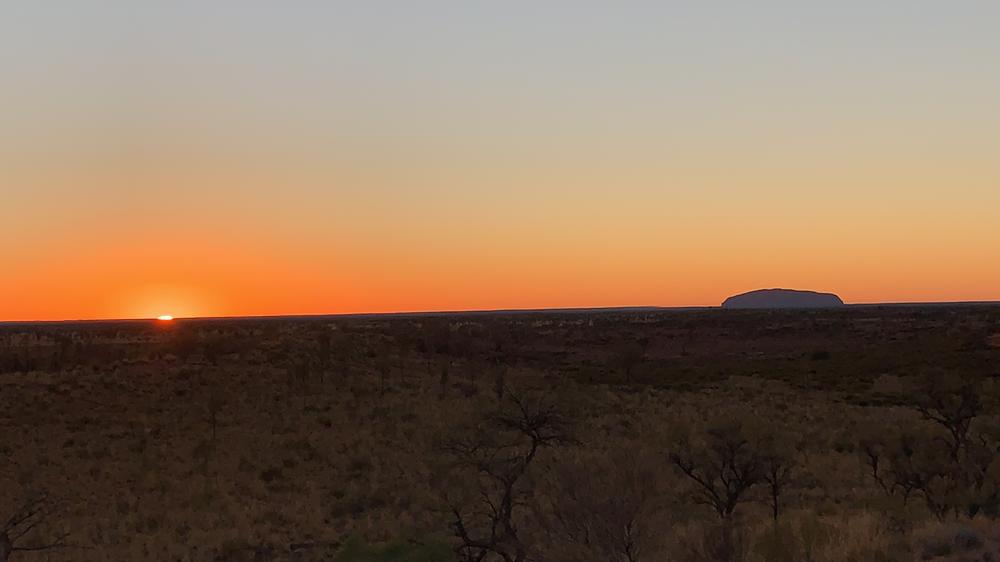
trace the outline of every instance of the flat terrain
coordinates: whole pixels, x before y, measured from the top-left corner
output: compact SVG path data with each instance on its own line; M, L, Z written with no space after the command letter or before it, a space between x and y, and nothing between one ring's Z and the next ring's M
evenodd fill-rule
M521 551L531 560L996 560L1000 552L1000 525L994 525L997 474L992 380L1000 376L1000 306L860 307L807 311L600 311L394 316L0 325L0 524L26 506L39 505L35 526L8 525L15 548L55 547L11 553L10 560L452 560L452 552L475 559L477 542L493 540L484 561ZM714 471L735 442L734 467L749 470L732 509L712 504L710 491L732 493L733 475ZM790 470L781 483L777 522L766 470L777 459ZM965 421L961 443L934 414L954 412ZM497 474L516 477L509 491L497 486Z

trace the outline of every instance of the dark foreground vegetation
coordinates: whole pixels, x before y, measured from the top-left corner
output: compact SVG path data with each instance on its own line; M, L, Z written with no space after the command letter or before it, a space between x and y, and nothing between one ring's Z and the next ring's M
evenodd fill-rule
M650 562L654 561L1000 561L1000 307L859 308L809 311L689 311L560 313L63 324L0 326L0 560L241 560Z

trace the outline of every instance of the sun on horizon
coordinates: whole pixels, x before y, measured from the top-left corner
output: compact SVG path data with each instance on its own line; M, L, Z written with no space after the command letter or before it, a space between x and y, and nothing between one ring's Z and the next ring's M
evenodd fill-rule
M168 322L174 320L174 316L166 314L165 315L161 315L157 317L157 321Z

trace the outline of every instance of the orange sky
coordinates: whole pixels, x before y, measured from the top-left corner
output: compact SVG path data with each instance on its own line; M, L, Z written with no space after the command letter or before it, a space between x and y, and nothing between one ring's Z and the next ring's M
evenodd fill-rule
M9 64L0 113L0 320L239 315L644 305L717 305L728 295L758 288L787 287L838 292L847 302L1000 300L1000 75L989 71L1000 57L1000 40L991 25L1000 9L982 3L965 10L927 4L843 2L833 6L774 5L709 7L648 6L625 12L608 5L492 7L450 2L386 13L376 8L219 1L210 7L186 0L154 7L114 0L98 8L18 6L0 24L0 49Z

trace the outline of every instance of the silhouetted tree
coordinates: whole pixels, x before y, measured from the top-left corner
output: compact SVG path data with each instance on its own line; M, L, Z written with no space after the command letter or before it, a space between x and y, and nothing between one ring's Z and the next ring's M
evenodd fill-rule
M523 562L529 559L529 546L524 541L519 529L519 515L526 493L525 476L542 450L572 442L569 421L555 407L539 397L528 398L508 391L507 399L499 411L487 417L468 437L452 441L446 447L454 459L457 467L466 471L478 493L461 503L449 500L453 517L452 530L458 542L457 553L462 562L479 562L495 558L510 562Z
M922 498L929 511L939 519L943 519L951 509L948 498L956 493L959 482L952 470L954 466L948 456L948 449L943 442L907 428L892 435L886 435L877 440L864 441L860 447L869 468L870 474L882 490L891 497L899 494L904 506L914 494Z
M674 443L669 453L670 462L694 484L694 496L696 503L709 506L723 519L730 518L737 505L746 499L746 493L765 478L765 458L763 452L758 446L746 421L736 416L725 416L712 421L704 431L680 436Z
M933 374L922 379L901 397L929 424L916 424L893 431L882 429L875 435L865 437L861 440L860 451L874 481L889 496L899 496L904 504L914 495L922 498L929 511L940 520L951 514L963 513L971 517L982 512L996 514L1000 501L1000 491L994 467L1000 447L1000 430L985 421L986 405L995 397L992 386L947 374Z
M773 520L778 521L780 514L782 497L792 483L796 462L796 456L794 448L789 444L790 436L777 433L772 431L763 439L761 455L762 467L761 478L768 491L768 503L772 513Z
M958 462L962 450L968 443L969 433L973 420L982 413L983 405L981 397L982 388L972 381L954 375L936 373L924 377L913 398L912 406L926 419L939 425L947 431L949 449L952 459Z

